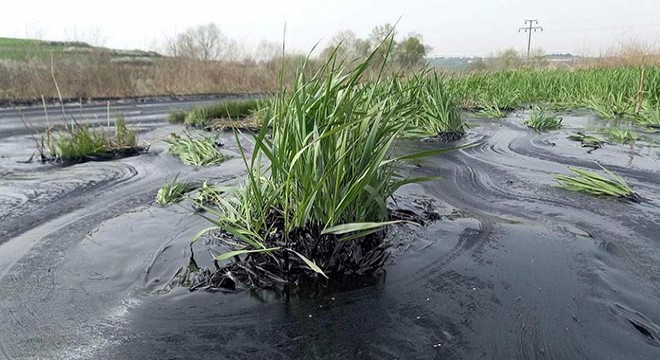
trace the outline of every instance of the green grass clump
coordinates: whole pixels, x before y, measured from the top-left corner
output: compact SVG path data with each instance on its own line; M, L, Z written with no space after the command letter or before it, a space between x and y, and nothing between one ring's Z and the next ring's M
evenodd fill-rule
M640 112L635 117L636 122L641 125L652 128L660 128L660 106L652 106L647 103L640 108Z
M106 151L108 147L106 136L102 130L91 128L88 124L71 125L64 133L53 134L49 143L49 152L57 158L64 160L70 160L82 158L88 156L92 156Z
M214 206L216 204L222 202L222 196L223 192L221 187L214 185L209 185L207 181L204 181L202 185L196 192L192 200L193 206L198 209L202 209L208 207Z
M567 109L587 107L603 118L632 118L637 104L641 78L643 74L642 92L644 101L651 109L660 107L660 68L649 66L643 70L638 67L623 67L576 69L548 69L544 70L522 69L493 72L475 72L452 77L447 80L449 91L457 100L458 106L471 109L485 109L484 114L495 118L498 113L493 109L511 110L532 104L542 103Z
M68 162L72 162L107 157L114 153L119 154L124 152L137 151L138 147L137 140L137 131L127 128L124 118L120 116L115 121L115 129L114 134L109 133L102 128L94 128L86 124L73 123L56 132L47 131L43 138L44 147L47 148L50 156L46 158Z
M114 137L109 138L110 143L113 148L133 148L137 147L137 129L129 129L126 124L125 118L121 115L115 119L115 130Z
M342 67L333 56L310 78L303 71L289 88L282 87L264 116L265 124L254 137L252 155L248 158L243 152L243 145L239 147L248 170L247 179L243 187L222 189L227 195L217 204L220 210L209 217L215 228L232 235L234 244L232 251L216 256L216 260L224 260L246 253L246 259L257 259L261 270L267 263L269 269L276 268L289 273L305 267L323 275L323 270L348 272L353 266L368 266L364 264L348 264L353 256L342 257L335 264L334 250L349 249L366 253L377 250L383 241L351 243L357 248L342 248L348 240L362 241L391 223L386 202L401 185L427 180L431 178L405 178L394 172L397 162L449 151L444 149L404 156L394 156L393 151L397 140L408 127L417 104L401 94L399 84L383 80L382 72L370 79L365 73L374 59L375 53L362 63L352 64L350 68ZM380 260L374 259L374 267L382 266ZM282 270L283 263L290 263Z
M577 175L573 176L560 175L556 176L556 180L561 188L571 191L583 192L589 194L597 196L606 196L615 197L624 200L635 202L641 202L641 197L633 191L631 187L618 175L610 171L599 165L606 174L606 177L597 173L572 167L567 168Z
M581 132L578 132L574 134L569 136L568 135L568 139L572 141L577 141L581 143L582 147L590 148L594 150L602 147L604 141L594 136L588 135Z
M172 133L169 138L164 141L169 144L168 152L181 160L185 165L208 166L219 164L228 158L217 149L219 145L215 138L206 136L196 138L187 133L182 137Z
M461 120L460 112L452 97L448 92L444 80L436 74L430 74L426 71L418 75L414 75L405 85L400 85L403 89L403 95L408 96L414 111L410 114L411 120L404 131L403 136L412 138L431 137L442 137L448 140L456 140L463 136L465 129L465 123Z
M184 194L194 189L193 185L187 182L178 182L178 174L171 183L167 183L162 186L158 191L156 197L156 202L163 206L173 203L177 203L184 199Z
M538 132L542 132L559 129L562 127L562 118L548 113L542 108L535 106L531 112L528 120L524 122L524 125Z
M496 119L505 117L505 113L498 106L494 105L489 105L485 106L477 112L477 116L478 115L482 117L492 119Z
M189 126L202 128L213 118L209 114L206 108L195 108L186 114L184 120L184 124Z
M637 140L637 136L634 132L629 129L618 127L609 127L611 128L604 129L603 132L606 136L609 142L617 144L627 144L632 143Z
M184 123L187 115L188 114L184 111L177 110L172 112L168 114L167 118L167 122L175 124L180 123Z
M196 108L188 112L185 117L184 122L187 125L197 127L204 127L208 125L211 120L218 119L223 119L227 118L232 119L242 119L249 116L267 104L267 100L257 99L250 99L248 100L227 100L218 104Z
M607 96L601 97L593 97L585 101L585 106L596 113L599 117L607 119L612 119L630 114L634 107L634 99L626 97L625 93L617 92L610 92Z

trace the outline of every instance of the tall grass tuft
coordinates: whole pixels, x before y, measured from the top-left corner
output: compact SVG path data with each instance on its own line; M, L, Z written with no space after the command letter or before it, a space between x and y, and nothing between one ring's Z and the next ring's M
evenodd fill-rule
M644 126L657 129L660 128L660 105L653 106L647 103L641 106L640 111L635 117L636 122Z
M630 114L634 108L634 102L633 98L627 98L625 94L620 92L611 92L604 96L599 98L597 97L593 97L585 100L585 107L595 112L600 117L606 119L612 119Z
M465 123L461 120L460 112L448 90L444 79L435 74L425 71L420 74L414 74L406 84L400 86L405 88L403 94L407 96L412 106L411 119L403 133L404 137L435 137L450 141L460 139L465 133Z
M138 146L137 130L128 128L123 117L119 116L115 119L114 134L100 127L95 128L87 124L74 122L56 131L48 129L44 135L42 144L45 149L39 149L42 154L42 158L46 160L59 161L70 163L94 160L112 159L118 156L128 156L143 152L145 148ZM43 154L47 148L49 155Z
M490 119L497 119L502 118L506 116L504 112L496 105L486 105L477 112L479 116Z
M562 127L562 118L555 115L550 114L544 109L540 107L535 106L530 113L529 119L524 122L524 125L538 132L542 132L559 129Z
M396 157L392 152L397 140L409 126L415 108L413 100L400 95L399 83L384 80L381 72L369 79L365 72L374 60L375 52L362 62L347 67L337 61L335 54L331 55L320 69L309 78L302 72L290 89L282 87L263 118L266 123L254 137L254 147L249 159L241 145L240 150L248 170L247 179L243 187L221 189L228 195L218 202L219 210L209 210L214 215L207 218L214 226L201 232L220 229L231 238L226 241L235 244L230 252L216 256L216 260L237 259L230 271L236 281L237 272L245 275L241 282L255 286L276 278L288 282L304 281L312 271L323 276L346 276L375 273L381 269L386 257L381 231L387 226L396 222L390 220L386 202L401 185L427 180L431 178L405 178L395 172L397 162L449 151L445 149ZM227 279L227 267L218 279ZM247 265L251 271L242 271Z
M606 135L607 139L610 143L621 144L629 144L634 142L637 140L637 136L632 130L618 126L613 126L615 127L610 127L603 130L603 133Z

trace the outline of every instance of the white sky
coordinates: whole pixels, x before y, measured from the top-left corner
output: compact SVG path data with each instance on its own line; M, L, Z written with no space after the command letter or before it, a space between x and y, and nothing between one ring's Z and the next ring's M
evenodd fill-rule
M629 40L642 41L657 46L660 42L660 0L435 0L369 0L365 1L335 0L314 1L292 0L214 0L114 0L110 1L54 0L3 0L0 16L0 36L20 37L29 36L52 40L101 40L101 45L119 48L153 48L155 42L193 25L216 22L226 35L253 47L262 39L281 42L284 24L287 24L287 48L307 51L317 42L329 39L340 30L351 29L360 36L367 36L372 27L399 19L398 33L403 34L413 31L423 34L426 42L433 47L432 55L485 55L507 47L526 48L526 35L517 31L525 18L538 19L546 31L533 34L533 47L542 47L549 53L595 54Z

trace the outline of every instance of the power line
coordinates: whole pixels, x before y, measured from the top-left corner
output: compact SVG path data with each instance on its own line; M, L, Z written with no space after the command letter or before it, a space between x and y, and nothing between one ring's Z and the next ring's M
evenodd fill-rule
M528 39L527 56L527 60L531 59L530 58L531 42L532 32L536 32L538 30L543 31L543 28L540 26L536 26L534 25L538 25L538 20L534 19L526 19L525 21L525 25L530 25L528 26L519 28L519 32L523 31L528 33Z

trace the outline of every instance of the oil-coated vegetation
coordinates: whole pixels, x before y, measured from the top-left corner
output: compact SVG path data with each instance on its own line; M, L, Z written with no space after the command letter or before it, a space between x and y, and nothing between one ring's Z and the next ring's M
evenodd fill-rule
M94 127L87 124L73 121L65 126L47 129L38 142L37 147L43 161L53 161L67 163L73 163L94 160L104 160L138 154L147 149L138 145L137 130L128 128L123 117L119 116L114 122L114 132L102 127Z
M210 185L208 181L204 181L201 187L197 190L192 198L192 202L193 206L196 210L202 210L205 208L213 207L214 206L222 201L221 197L223 192L221 186L214 185Z
M173 133L165 142L169 144L169 153L178 158L185 164L189 165L204 166L209 166L218 164L226 160L227 156L223 155L218 149L222 144L218 142L215 138L208 136L194 136L189 133L185 133L183 137Z
M208 217L215 227L206 230L221 230L226 241L233 245L230 252L216 256L217 261L235 258L233 262L206 279L206 285L214 287L259 286L273 283L304 282L312 271L323 276L338 277L372 274L380 270L386 257L382 234L383 228L397 221L390 219L386 201L401 185L427 180L431 178L411 179L398 175L394 169L397 162L449 151L445 149L415 154L395 155L394 146L398 140L420 116L442 120L433 114L420 115L419 98L405 95L406 91L419 91L419 78L411 83L386 80L381 73L371 79L366 73L376 55L375 51L362 63L346 68L332 54L323 66L309 78L302 73L290 89L282 88L264 115L265 126L255 135L253 151L249 157L241 151L248 170L248 176L244 186L223 188L225 195Z
M164 184L158 191L156 197L156 202L163 206L174 203L177 203L184 199L184 195L195 188L191 183L178 181L178 174L172 181L172 182Z
M639 202L643 199L627 184L623 178L599 165L606 175L606 177L594 172L573 167L569 167L569 170L573 172L575 176L560 175L556 176L556 180L561 188L571 191L583 192L591 195L615 197L624 200L634 202Z
M604 141L597 137L583 133L584 132L578 132L571 135L567 138L572 141L576 141L581 143L582 147L586 148L590 148L589 153L594 150L598 149L602 147L604 143Z
M220 119L232 119L236 120L246 118L256 112L267 104L267 100L257 99L249 99L247 100L226 100L214 105L199 107L192 110L185 114L183 121L186 125L203 128L209 125L213 120ZM171 115L174 119L178 120L181 116L177 114Z

